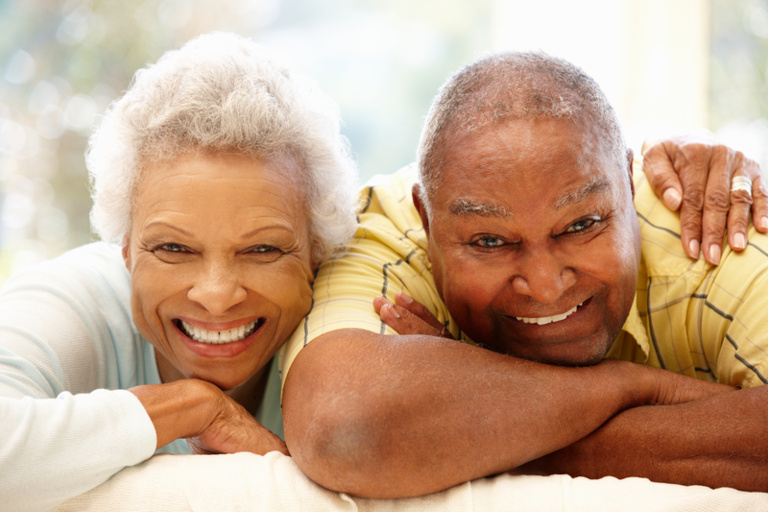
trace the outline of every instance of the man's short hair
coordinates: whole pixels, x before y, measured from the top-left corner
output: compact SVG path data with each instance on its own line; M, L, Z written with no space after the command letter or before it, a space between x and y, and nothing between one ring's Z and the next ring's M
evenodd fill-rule
M627 170L626 146L616 114L598 84L580 68L565 60L539 52L504 52L483 58L465 67L450 77L441 88L430 109L422 133L418 151L419 174L422 187L422 201L429 211L429 203L444 166L447 149L457 139L507 121L529 119L568 119L591 126L601 149L611 156L619 169Z

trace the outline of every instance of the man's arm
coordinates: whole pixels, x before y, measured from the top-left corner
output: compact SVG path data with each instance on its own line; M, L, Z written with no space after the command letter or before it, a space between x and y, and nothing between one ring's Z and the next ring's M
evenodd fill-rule
M518 359L450 340L425 336L380 335L360 330L338 330L323 335L302 350L294 362L284 387L284 425L287 445L300 468L314 480L327 488L367 497L404 497L434 492L465 481L502 472L570 444L593 431L618 411L641 404L683 402L729 389L662 371L618 361L606 361L589 368L556 367Z
M768 472L764 469L768 458L768 445L765 441L765 426L768 422L768 387L762 386L723 395L718 395L692 402L673 406L640 407L622 412L584 439L561 450L528 464L523 469L596 478L608 475L619 477L640 476L655 481L691 485L696 484L712 487L733 487L741 490L765 492L768 488Z

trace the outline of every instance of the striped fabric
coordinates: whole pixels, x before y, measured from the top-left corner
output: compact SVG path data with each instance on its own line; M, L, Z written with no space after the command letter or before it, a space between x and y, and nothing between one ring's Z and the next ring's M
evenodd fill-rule
M768 376L768 320L761 316L768 314L768 238L750 229L748 248L740 255L725 248L720 266L711 268L704 260L692 261L684 253L680 239L680 224L677 214L668 211L652 192L640 168L639 162L635 162L636 206L641 227L643 259L639 275L636 301L621 333L607 356L645 363L704 379L748 387L765 383ZM452 319L436 291L426 251L426 237L411 198L411 188L416 179L416 167L411 165L390 176L376 176L361 192L364 200L355 237L349 242L346 253L321 265L314 284L314 307L281 351L279 358L283 381L292 362L303 346L323 333L342 328L358 328L380 333L395 333L379 319L372 306L373 297L385 294L392 302L397 291L404 291L426 306L456 338L469 342Z

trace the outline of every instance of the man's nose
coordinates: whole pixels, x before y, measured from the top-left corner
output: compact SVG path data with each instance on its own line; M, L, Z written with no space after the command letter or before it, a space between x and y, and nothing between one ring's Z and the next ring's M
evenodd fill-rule
M552 303L559 299L576 281L576 274L574 270L564 264L558 256L546 250L542 250L528 253L519 257L516 272L512 278L512 286L515 293L528 296L540 303Z
M196 276L194 282L187 295L189 299L200 304L212 315L219 315L224 313L234 306L244 301L247 296L247 291L240 281L238 273L232 266L221 262L210 262L205 265L200 274Z

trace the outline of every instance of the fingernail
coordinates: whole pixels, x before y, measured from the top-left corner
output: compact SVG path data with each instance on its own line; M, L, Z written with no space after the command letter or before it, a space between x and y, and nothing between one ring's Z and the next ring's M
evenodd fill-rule
M710 263L715 265L719 264L721 253L720 245L715 244L711 244L709 250L709 259Z
M385 307L389 308L388 309L395 318L399 320L400 316L396 310L394 306L388 303Z
M668 188L663 194L664 201L670 209L675 210L679 207L681 201L681 197L677 190L673 188Z
M409 304L413 302L413 298L407 294L401 291L398 291L396 295L398 299L407 304Z
M759 220L759 226L764 230L768 230L768 217L765 217L765 216L760 219Z
M744 249L746 246L746 240L744 234L740 233L738 233L734 235L734 248L740 249Z
M695 240L695 239L690 241L688 246L689 248L689 255L694 258L698 260L700 247L698 240Z

